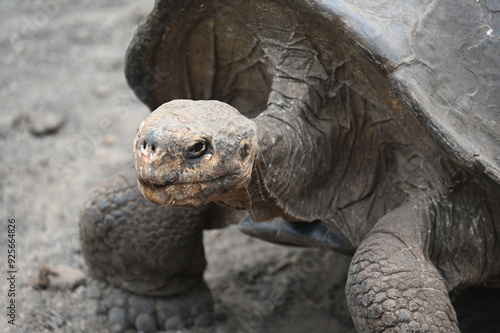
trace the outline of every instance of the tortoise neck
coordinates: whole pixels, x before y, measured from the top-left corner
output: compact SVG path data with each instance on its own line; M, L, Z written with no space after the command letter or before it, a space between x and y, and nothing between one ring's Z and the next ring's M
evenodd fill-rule
M253 221L266 221L278 216L287 216L283 210L279 208L275 201L270 194L269 190L266 185L262 169L263 169L262 164L264 160L261 151L258 149L254 158L252 170L247 184L225 194L222 200L216 201L216 203L224 207L235 209L244 210L251 214Z
M251 214L253 221L266 221L278 216L280 216L289 220L294 221L293 217L288 215L282 208L280 208L277 202L273 197L266 184L265 180L265 176L263 172L263 166L264 160L261 151L259 150L255 159L250 182L247 188L247 192L250 200L246 210Z
M259 164L262 159L259 149L257 148L252 159L252 166L247 179L239 184L238 186L231 190L224 193L222 198L214 202L220 205L232 209L245 210L251 213L252 211L252 201L256 198L265 198L263 194L265 190L261 188L262 181Z

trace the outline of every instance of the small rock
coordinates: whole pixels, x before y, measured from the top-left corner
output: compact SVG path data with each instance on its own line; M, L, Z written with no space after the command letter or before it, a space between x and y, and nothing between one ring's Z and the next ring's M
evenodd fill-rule
M50 283L49 276L51 272L50 267L46 265L45 265L40 268L38 272L38 276L31 282L32 287L36 289L46 289L49 285Z
M65 122L64 118L60 115L53 112L46 111L48 112L40 112L32 113L28 115L23 115L15 119L14 124L16 126L22 125L27 127L28 131L35 136L44 136L54 134L58 132L63 126Z
M54 322L53 324L50 320L46 319L48 320L45 320L44 325L45 328L51 331L53 331L55 327Z
M56 315L50 317L50 321L59 328L60 328L64 325L64 321L60 316Z
M31 284L35 289L43 289L52 288L62 290L69 289L73 289L81 285L85 282L85 277L83 273L79 270L66 266L59 266L53 270L50 266L46 265L39 269L38 275Z

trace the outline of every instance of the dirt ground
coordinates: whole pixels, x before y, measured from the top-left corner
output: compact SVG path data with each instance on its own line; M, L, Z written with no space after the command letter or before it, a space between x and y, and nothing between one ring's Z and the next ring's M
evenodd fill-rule
M59 266L74 269L76 274L87 271L81 255L77 227L79 209L91 190L132 161L131 150L133 136L139 123L148 113L147 108L137 101L126 84L123 72L125 50L137 23L152 7L152 1L112 0L102 1L78 0L12 1L2 0L0 4L0 194L0 276L1 332L107 332L106 319L95 299L97 284L87 278L75 287L64 283L46 290L35 290L31 283L45 264L54 269ZM209 263L206 278L216 301L214 330L218 332L354 332L344 295L344 287L349 258L334 254L325 254L314 250L276 246L242 235L235 226L226 229L206 232L206 249ZM470 288L452 293L465 332L500 332L500 291ZM10 239L15 239L16 261L8 263L8 225L15 225L15 232ZM4 314L11 299L15 300L15 326L8 323L9 317ZM15 291L15 297L9 296L9 289ZM15 280L7 280L14 273Z

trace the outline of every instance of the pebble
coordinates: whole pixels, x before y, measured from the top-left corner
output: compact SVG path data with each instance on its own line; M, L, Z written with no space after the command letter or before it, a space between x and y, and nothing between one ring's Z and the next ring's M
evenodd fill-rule
M85 276L83 272L78 269L71 268L71 267L62 265L55 268L55 269L47 265L45 265L38 270L38 276L32 281L31 285L36 289L46 289L48 288L60 290L71 290L85 283Z
M55 134L62 128L65 122L64 118L59 114L48 111L43 112L33 112L27 116L27 122L28 128L31 134L35 136L45 136Z
M48 318L44 323L44 327L49 330L52 331L54 330L55 326Z
M64 321L60 316L56 315L50 317L50 321L56 325L58 327L62 327L64 325Z
M71 267L65 266L59 266L52 270L52 273L49 278L50 282L50 287L63 290L68 289L73 289L80 285L82 285L85 281L85 276L83 272L78 269L75 269Z
M47 318L44 322L44 327L49 330L53 332L56 328L60 328L64 326L64 321L61 317L57 315L52 315L48 320Z

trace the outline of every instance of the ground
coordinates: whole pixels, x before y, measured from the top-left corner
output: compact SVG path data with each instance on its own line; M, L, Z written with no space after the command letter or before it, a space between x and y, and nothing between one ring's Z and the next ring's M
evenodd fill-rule
M127 87L123 73L125 51L136 25L152 6L152 1L112 0L101 2L86 0L34 0L30 1L0 1L0 131L0 229L2 233L0 245L0 303L3 309L0 319L0 332L107 332L106 318L96 300L98 292L97 284L88 278L79 243L77 222L80 207L92 189L132 161L132 139L138 125L148 112ZM205 235L209 267L205 276L216 301L214 331L221 332L354 332L344 297L344 286L349 258L331 253L272 245L242 235L235 226L223 230L207 231ZM496 290L468 288L451 292L463 324L463 332L500 332L500 293ZM59 272L73 284L57 283L45 290L33 288L35 278L43 266ZM11 319L3 312L15 300L15 327L7 322ZM8 262L8 246L15 239L15 261ZM85 275L84 281L77 277L81 272Z

